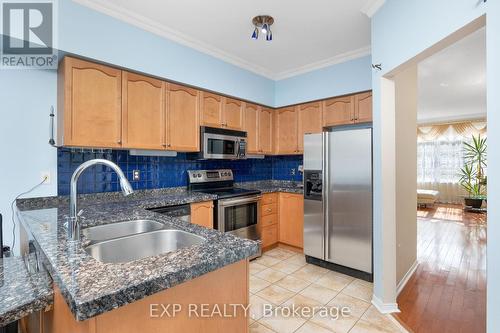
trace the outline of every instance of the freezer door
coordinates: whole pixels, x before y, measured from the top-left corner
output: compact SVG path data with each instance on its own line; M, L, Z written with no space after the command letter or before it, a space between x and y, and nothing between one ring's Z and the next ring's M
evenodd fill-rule
M372 273L372 137L371 128L346 129L334 130L328 133L326 139L328 148L326 152L327 164L327 224L326 229L327 235L326 260L344 266L366 272Z

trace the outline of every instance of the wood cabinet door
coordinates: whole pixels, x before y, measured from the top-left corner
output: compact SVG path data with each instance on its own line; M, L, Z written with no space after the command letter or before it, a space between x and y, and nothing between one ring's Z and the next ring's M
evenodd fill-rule
M167 113L167 149L177 151L188 152L199 151L200 144L199 115L199 92L198 90L175 84L168 84Z
M109 148L121 147L122 138L121 127L122 120L121 115L121 70L69 57L65 57L59 72L59 91L60 105L63 105L63 129L62 139L65 146Z
M165 82L163 81L140 75L123 71L122 74L122 133L123 141L122 146L125 148L150 149L165 149L166 144L165 139Z
M299 194L283 193L279 193L279 242L301 248L303 247L303 222L304 218L303 201L303 195Z
M372 122L372 92L366 92L368 93L363 93L355 95L355 120L357 123Z
M222 96L207 92L201 92L201 102L200 100L201 108L201 125L211 127L222 127Z
M274 111L277 112L276 117L276 125L275 127L276 131L275 135L276 149L277 154L298 154L298 127L297 107L285 107Z
M354 116L355 112L354 107L354 96L345 96L343 97L334 98L323 101L323 126L332 126L350 124L354 123Z
M304 138L304 134L315 133L321 133L322 129L322 102L313 102L304 104L298 106L298 151L302 153L303 152Z
M258 128L259 114L261 107L254 104L245 103L244 110L244 129L247 133L247 154L259 154L259 137Z
M260 154L272 154L273 150L272 137L273 139L272 116L273 110L268 108L261 108L261 109L258 115L258 133L259 138L258 139L259 149Z
M235 99L229 98L223 98L223 127L226 128L236 130L243 130L243 106L241 101Z
M211 229L213 228L213 201L205 201L207 202L192 203L190 207L191 207L191 223L197 224Z

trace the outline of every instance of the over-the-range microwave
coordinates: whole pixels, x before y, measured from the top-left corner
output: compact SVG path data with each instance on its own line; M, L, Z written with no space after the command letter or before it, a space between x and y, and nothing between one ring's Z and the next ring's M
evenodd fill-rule
M190 158L205 159L246 159L247 132L209 127L200 127L200 152L195 154L190 154Z

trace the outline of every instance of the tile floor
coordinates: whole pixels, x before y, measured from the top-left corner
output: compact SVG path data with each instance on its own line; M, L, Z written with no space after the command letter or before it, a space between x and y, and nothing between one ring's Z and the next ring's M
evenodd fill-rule
M371 283L306 263L304 255L282 248L276 248L266 252L262 257L250 262L250 301L251 305L250 333L332 333L372 333L379 332L383 333L402 332L407 332L391 318L381 314L371 305L372 289ZM263 316L263 304L269 304L274 307L282 307L295 305L295 307L307 306L312 308L323 306L341 308L345 306L350 308L350 315L336 319L332 317L321 316L319 310L313 314L293 317L273 316Z

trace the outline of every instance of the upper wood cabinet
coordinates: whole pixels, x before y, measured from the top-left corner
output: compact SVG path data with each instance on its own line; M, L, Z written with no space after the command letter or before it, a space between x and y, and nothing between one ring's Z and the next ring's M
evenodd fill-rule
M201 110L200 114L201 118L201 125L211 127L222 127L222 96L215 94L207 92L201 92L201 99L200 103L201 105Z
M173 84L168 84L167 113L167 136L166 145L168 150L181 151L187 152L192 151L199 151L200 140L199 121L199 91L195 89L184 86Z
M321 133L322 129L322 102L313 102L311 103L302 104L298 106L298 151L303 153L303 147L304 135L311 133Z
M279 193L279 242L300 248L303 248L303 223L304 219L303 200L303 195L299 194L285 193Z
M224 128L236 130L243 130L243 103L239 100L234 99L230 98L223 98L222 110L223 112L223 123L222 125Z
M258 134L259 132L258 145L260 154L273 154L273 141L272 143L273 135L273 128L272 124L273 110L268 108L261 108L258 114Z
M131 73L124 71L122 73L122 145L127 148L148 149L164 149L166 121L165 108L165 82L145 76Z
M354 96L347 96L343 97L334 98L323 101L323 126L333 126L351 123L354 121Z
M298 144L298 116L297 107L286 107L275 110L275 119L276 119L274 128L275 154L295 154L299 153Z
M244 114L243 109L243 102L235 99L223 97L219 95L207 92L201 92L201 125L210 127L223 128L238 130L243 130L243 125Z
M355 95L355 120L357 123L372 122L372 92L366 92L368 93L363 93Z
M259 117L260 107L256 105L248 103L245 103L244 110L244 129L247 133L247 154L259 154Z
M58 99L59 109L58 118L59 126L58 135L59 143L66 146L112 148L122 147L121 87L122 81L121 70L69 57L65 57L59 68L58 83Z

